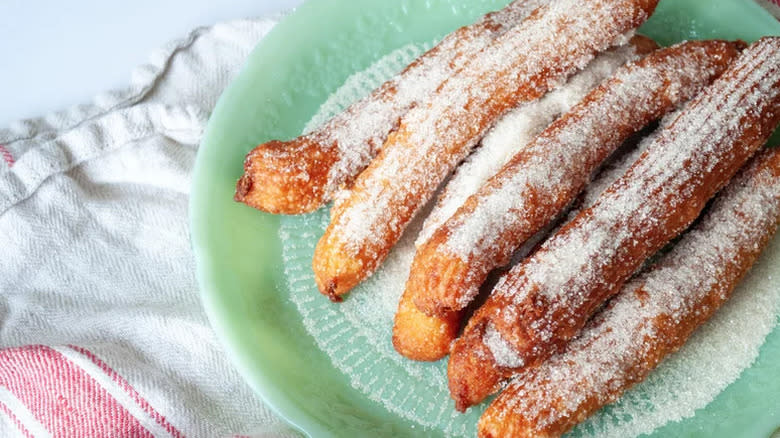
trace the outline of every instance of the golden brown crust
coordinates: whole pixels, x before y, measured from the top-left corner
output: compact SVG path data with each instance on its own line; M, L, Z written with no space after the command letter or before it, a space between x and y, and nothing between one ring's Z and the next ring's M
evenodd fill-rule
M255 148L247 156L244 163L244 173L237 183L234 200L238 201L267 212L277 214L296 214L314 211L322 205L323 193L327 183L328 170L338 158L311 136L303 136L287 142L273 140Z
M539 8L522 23L496 40L440 87L427 105L414 108L403 119L398 130L391 134L377 157L358 178L348 197L332 210L332 220L315 250L313 266L317 283L322 293L329 295L343 295L373 272L385 258L413 216L433 195L438 185L467 154L475 143L497 118L521 102L534 100L629 30L641 24L652 12L657 2L653 0L594 0L588 8L573 8L574 0L563 0ZM559 19L566 14L568 21Z
M486 321L481 320L476 324L471 323L472 319L469 323L465 332L452 344L448 366L448 379L451 396L455 402L456 411L464 412L469 407L480 402L487 396L498 390L502 381L509 375L509 371L497 365L491 352L482 341L486 327Z
M446 37L436 46L418 58L396 76L312 132L289 141L273 140L255 147L247 156L244 165L244 173L237 184L235 200L269 213L297 214L311 212L333 198L337 190L350 185L355 177L379 151L388 134L397 128L398 121L412 106L416 105L471 56L491 40L516 24L547 0L515 0L504 9L488 14L474 24L460 28Z
M560 436L606 404L616 400L626 389L643 380L667 356L681 347L695 330L720 307L753 264L774 233L780 216L780 150L766 150L756 156L717 199L700 224L646 272L625 286L609 307L590 322L579 339L571 343L565 352L552 358L537 368L523 371L485 411L479 421L478 437L503 437ZM711 270L718 278L699 281L688 278L692 264ZM646 333L643 337L630 336L636 329ZM565 381L550 376L567 376ZM623 345L615 345L616 339L622 339Z
M577 106L554 122L533 141L519 152L424 243L417 251L410 271L409 286L415 289L415 303L421 311L431 315L459 310L466 306L492 269L506 264L514 251L555 217L577 196L599 164L632 135L654 120L674 109L722 73L739 52L733 44L725 41L694 41L659 50L634 63L625 66L611 78L589 93ZM461 235L470 235L469 241L478 242L476 246L458 248ZM510 205L503 199L513 197L518 200ZM550 180L561 181L548 188ZM490 202L501 197L501 202Z
M392 341L395 348L400 354L410 359L420 361L435 361L441 359L449 353L450 344L456 337L460 326L461 312L454 312L448 315L431 317L419 311L414 305L408 292L404 292L400 300L394 323Z
M602 194L594 206L584 210L549 240L527 261L513 269L465 328L490 323L506 342L514 348L525 367L533 367L556 352L578 333L588 319L604 301L615 293L644 260L684 229L696 218L706 203L766 140L780 119L780 38L764 38L745 51L718 80L693 100L652 139L648 148L627 173ZM451 387L471 387L469 382L451 382ZM479 400L488 394L471 394L470 400ZM449 376L459 378L459 372L451 372ZM461 366L451 362L450 369Z

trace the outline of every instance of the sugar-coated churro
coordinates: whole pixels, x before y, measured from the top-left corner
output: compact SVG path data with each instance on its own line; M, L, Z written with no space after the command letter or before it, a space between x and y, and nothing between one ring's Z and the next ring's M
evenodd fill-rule
M518 26L512 28L491 43L454 75L440 86L427 104L413 108L403 117L398 130L391 134L377 157L359 177L346 198L334 206L330 224L315 250L313 265L317 284L322 293L336 300L373 272L390 251L413 216L433 195L438 185L468 153L489 127L504 113L522 102L534 100L579 68L583 67L599 52L614 44L623 35L643 22L654 10L657 0L592 0L586 9L576 0L556 0L537 9Z
M490 271L507 263L514 250L556 216L572 201L587 183L595 169L629 137L687 100L721 74L739 52L733 43L712 40L688 42L658 50L638 61L625 66L589 94L569 112L563 115L520 151L494 176L482 187L418 249L410 273L408 287L415 290L415 304L427 314L432 315L459 310L471 302Z
M519 150L557 117L578 103L588 92L622 65L654 50L657 46L651 39L636 35L627 45L617 47L599 55L582 70L573 76L562 86L552 91L537 101L521 105L501 119L482 141L480 146L456 171L437 200L437 204L426 218L423 227L417 238L417 245L424 243L433 231L489 178L496 173ZM441 359L449 352L449 347L459 331L462 318L461 311L448 312L443 315L426 315L413 304L415 289L407 287L400 300L393 328L393 345L399 353L412 360L429 361Z
M570 343L564 353L554 356L539 366L519 373L482 415L478 428L480 437L558 437L603 406L614 401L629 387L642 380L667 356L681 347L696 328L708 319L728 298L735 287L752 265L775 231L780 217L780 150L764 150L721 193L699 223L680 240L671 251L663 256L645 272L625 285L605 310L588 323L579 337Z
M488 14L474 24L456 30L394 77L382 85L366 97L358 101L314 131L290 141L272 141L259 145L247 155L244 165L244 173L237 185L235 199L256 208L273 213L297 214L313 211L332 198L337 191L352 182L354 178L377 154L390 132L396 128L401 117L413 106L419 104L445 80L493 39L521 21L535 9L550 0L515 0L502 10Z
M490 297L469 322L464 337L453 344L448 371L452 395L459 410L474 404L496 389L500 381L483 379L484 369L498 370L491 375L506 375L519 368L535 366L558 350L577 334L594 311L620 288L625 281L646 259L689 225L709 200L766 140L780 120L780 37L765 37L747 48L723 75L690 102L654 136L639 160L600 196L595 205L582 211L526 261L512 269L499 283ZM505 362L491 354L481 354L486 329L495 330L495 343L512 345L518 356Z

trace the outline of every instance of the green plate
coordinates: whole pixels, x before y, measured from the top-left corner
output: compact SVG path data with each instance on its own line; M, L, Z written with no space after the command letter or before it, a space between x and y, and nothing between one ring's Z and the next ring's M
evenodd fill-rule
M195 166L190 211L192 237L203 304L217 334L239 371L270 406L296 427L313 437L384 436L441 436L443 432L435 427L426 429L400 417L352 386L350 377L339 371L306 331L297 307L290 300L281 255L280 218L259 212L231 201L235 183L241 173L244 154L261 141L296 137L324 100L354 72L361 71L383 56L409 43L426 44L459 26L473 21L482 13L502 7L508 0L361 0L310 0L274 28L251 54L244 69L220 99L207 128ZM653 436L745 436L768 437L780 424L780 331L776 328L762 348L758 361L705 408L698 411L694 417L659 428ZM720 38L754 40L763 35L780 34L780 24L751 0L665 0L641 31L666 45L687 38ZM469 422L479 415L473 411Z

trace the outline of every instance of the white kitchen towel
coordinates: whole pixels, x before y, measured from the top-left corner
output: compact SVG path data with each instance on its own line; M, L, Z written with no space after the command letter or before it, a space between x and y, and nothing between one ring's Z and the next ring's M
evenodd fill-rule
M216 100L259 40L273 27L275 19L237 21L197 30L153 54L149 63L134 71L129 89L98 96L93 103L37 119L20 122L0 131L0 378L0 436L143 437L298 436L257 397L235 371L213 333L200 304L188 232L188 198L191 170L204 126Z

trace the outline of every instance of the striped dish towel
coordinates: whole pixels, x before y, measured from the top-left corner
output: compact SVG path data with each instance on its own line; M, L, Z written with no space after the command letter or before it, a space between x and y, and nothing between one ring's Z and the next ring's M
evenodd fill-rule
M285 437L299 436L255 396L232 367L209 326L199 302L187 226L187 212L190 172L202 131L217 97L254 46L275 23L274 19L236 21L197 30L153 54L149 63L135 70L129 89L99 95L92 103L36 119L22 121L0 131L0 411L0 437ZM764 6L780 18L780 0L760 0Z
M273 27L274 20L237 21L200 29L152 54L150 62L134 71L129 89L100 95L92 103L37 119L21 121L0 132L0 346L0 437L145 437L298 436L255 395L232 367L210 328L200 304L189 241L187 212L191 169L204 125L217 98L255 44Z

